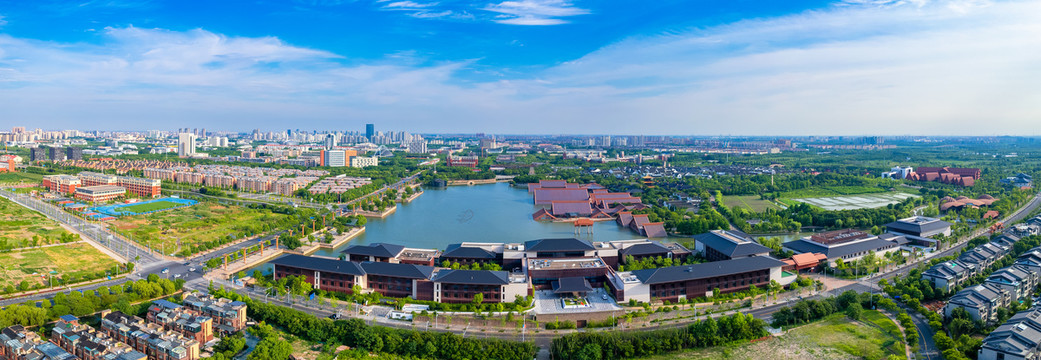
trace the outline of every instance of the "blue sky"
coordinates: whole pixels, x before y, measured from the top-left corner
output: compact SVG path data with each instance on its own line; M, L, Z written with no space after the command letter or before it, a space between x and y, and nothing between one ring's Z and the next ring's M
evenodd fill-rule
M370 121L385 129L433 132L756 135L889 134L1039 134L1041 91L1041 25L1036 20L1041 2L968 0L730 1L529 0L493 1L414 0L182 1L107 0L70 2L0 1L0 127L21 125L59 128L148 130L187 127L233 130L301 128L308 129L358 130Z

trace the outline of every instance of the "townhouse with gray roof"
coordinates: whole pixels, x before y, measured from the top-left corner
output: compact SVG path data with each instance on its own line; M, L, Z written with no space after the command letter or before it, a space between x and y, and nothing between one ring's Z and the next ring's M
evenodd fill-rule
M934 288L941 289L945 291L949 291L955 288L968 278L972 276L974 270L955 260L936 264L922 273L922 278L928 281Z
M1018 302L1032 297L1033 289L1037 287L1039 274L1031 268L1024 265L1016 264L993 272L984 282L989 283L999 286L1009 293L1011 302Z
M995 312L997 308L1003 307L1007 307L1011 304L1011 300L1010 294L1001 287L993 283L985 283L964 289L955 294L943 308L943 313L945 317L950 318L954 309L959 308L963 308L970 316L973 320L982 321L986 323L994 321L996 317Z
M1034 308L1016 314L989 334L982 342L982 346L978 352L977 360L1024 360L1041 358L1041 308Z

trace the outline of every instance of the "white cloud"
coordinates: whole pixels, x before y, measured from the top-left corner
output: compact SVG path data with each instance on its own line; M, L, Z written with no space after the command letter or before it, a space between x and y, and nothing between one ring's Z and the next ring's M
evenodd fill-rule
M576 7L570 2L563 0L518 0L514 1L504 1L500 3L486 6L483 10L501 14L494 21L502 24L519 25L556 25L568 22L560 18L566 17L589 14L589 10Z
M6 21L4 16L2 15L0 15L0 27L1 27L7 24L7 21Z
M781 17L742 21L717 27L630 38L543 71L491 81L473 81L469 76L478 60L430 64L409 51L365 63L320 50L297 47L273 38L229 37L203 30L179 31L133 28L106 28L101 45L67 44L16 38L0 34L0 118L12 123L46 123L54 126L145 129L190 126L239 130L246 128L358 128L360 123L376 121L383 127L428 132L475 131L517 133L772 134L1039 134L1041 67L1041 26L1033 15L1041 12L1041 1L1000 2L966 11L942 2L896 6L840 6Z

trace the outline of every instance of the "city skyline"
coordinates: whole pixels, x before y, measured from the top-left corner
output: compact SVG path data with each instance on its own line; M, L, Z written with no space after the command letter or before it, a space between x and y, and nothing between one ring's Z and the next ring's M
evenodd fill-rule
M867 1L742 4L666 1L649 4L548 0L522 0L484 3L394 1L302 1L289 4L208 4L205 13L192 4L122 1L55 4L9 3L0 9L0 117L16 125L49 128L133 129L203 127L215 131L247 131L254 128L358 129L371 122L379 128L424 133L718 135L1039 135L1031 126L1041 113L1030 101L1041 95L1033 85L1040 75L1034 67L1041 54L1022 50L1041 46L1041 27L1030 17L1041 9L1038 1Z

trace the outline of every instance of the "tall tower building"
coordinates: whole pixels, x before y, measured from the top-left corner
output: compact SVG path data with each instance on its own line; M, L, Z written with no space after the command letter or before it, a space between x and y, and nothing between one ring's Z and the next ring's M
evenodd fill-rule
M325 142L325 147L327 150L331 150L333 148L337 146L337 137L333 134L331 133L326 135Z
M180 133L178 140L178 157L187 157L195 154L196 144L196 138L195 134L189 133Z
M371 142L375 134L374 125L375 124L366 124L366 138Z

